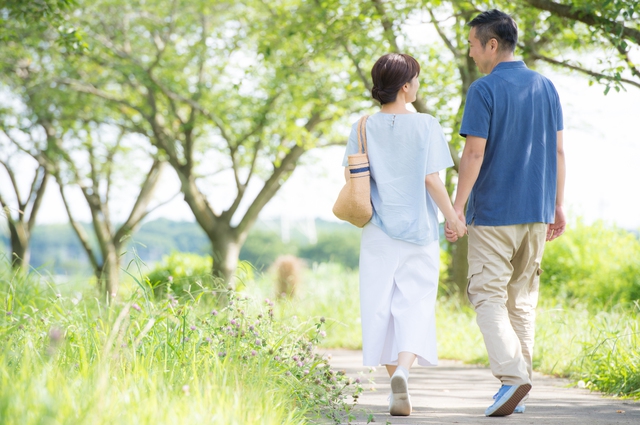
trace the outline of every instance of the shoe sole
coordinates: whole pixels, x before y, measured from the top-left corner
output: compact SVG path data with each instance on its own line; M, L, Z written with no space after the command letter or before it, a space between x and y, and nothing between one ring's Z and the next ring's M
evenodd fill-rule
M493 412L486 415L491 417L498 416L507 416L512 414L519 403L529 392L531 388L531 384L526 384L519 386L509 400L499 407Z
M402 376L394 375L391 379L391 388L393 395L393 399L389 411L390 415L395 416L410 416L412 408L408 393L407 381Z

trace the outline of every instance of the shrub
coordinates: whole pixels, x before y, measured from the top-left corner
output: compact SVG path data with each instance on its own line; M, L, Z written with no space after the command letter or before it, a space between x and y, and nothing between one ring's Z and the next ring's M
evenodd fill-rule
M628 303L640 298L640 242L633 234L619 228L607 226L601 222L586 226L581 220L568 227L566 234L554 241L547 244L542 264L544 271L541 277L541 286L544 296L565 298L569 303L574 302L585 303L593 307L611 306L621 303Z
M180 296L190 293L199 292L203 287L210 286L215 287L217 282L211 273L213 264L211 256L202 256L194 254L179 253L175 252L170 255L163 257L162 262L147 275L148 282L153 290L156 299L159 299L170 293Z
M307 259L311 262L322 263L335 263L340 264L347 268L354 269L358 267L359 260L360 238L360 230L355 228L345 231L338 231L324 232L319 235L316 245L308 245L300 248L298 254L301 258Z

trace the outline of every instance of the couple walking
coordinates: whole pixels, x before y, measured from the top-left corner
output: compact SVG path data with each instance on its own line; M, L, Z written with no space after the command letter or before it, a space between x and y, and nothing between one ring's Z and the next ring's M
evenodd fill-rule
M532 385L532 360L540 268L545 241L553 240L564 232L565 219L562 207L565 171L562 134L563 120L558 94L550 81L514 58L518 27L510 16L496 9L481 14L469 23L470 54L481 72L487 75L473 83L468 90L460 134L467 139L459 165L457 194L453 206L438 172L453 165L442 128L433 116L409 112L405 105L416 99L420 66L412 57L402 54L386 54L372 67L373 97L381 103L381 110L366 120L367 143L371 172L371 199L374 211L372 220L363 228L360 257L360 285L364 366L385 365L391 378L390 414L405 416L411 413L409 371L415 360L422 366L435 366L437 362L434 308L437 294L440 246L437 207L446 219L445 236L451 243L468 233L468 297L476 312L478 325L483 335L492 371L502 384L485 414L489 416L502 416L525 411L524 401ZM343 165L347 165L347 156L358 151L355 124L348 142Z

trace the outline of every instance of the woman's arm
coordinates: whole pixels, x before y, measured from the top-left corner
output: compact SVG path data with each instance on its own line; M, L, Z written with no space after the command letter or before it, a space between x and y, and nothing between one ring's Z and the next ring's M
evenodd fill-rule
M438 173L433 173L425 176L425 184L426 188L438 207L442 212L450 228L455 231L458 237L463 237L466 233L466 224L460 220L454 209L445 187Z

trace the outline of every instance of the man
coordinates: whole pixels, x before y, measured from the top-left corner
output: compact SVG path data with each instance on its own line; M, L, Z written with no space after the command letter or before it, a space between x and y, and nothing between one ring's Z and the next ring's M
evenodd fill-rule
M470 54L481 72L487 75L473 83L469 88L460 133L466 140L460 164L457 194L453 207L464 221L464 205L468 203L466 215L469 239L469 275L468 296L477 314L477 322L483 335L493 373L502 383L493 403L484 413L488 416L504 416L515 412L524 412L524 399L531 388L533 347L540 267L545 242L559 237L565 231L565 218L562 205L564 193L565 165L562 134L563 120L558 94L550 81L513 57L517 39L517 25L510 16L498 10L491 10L481 14L470 22ZM456 241L455 235L447 228L447 240Z

